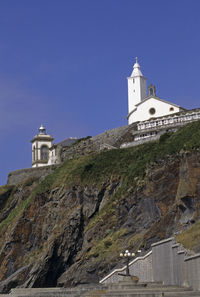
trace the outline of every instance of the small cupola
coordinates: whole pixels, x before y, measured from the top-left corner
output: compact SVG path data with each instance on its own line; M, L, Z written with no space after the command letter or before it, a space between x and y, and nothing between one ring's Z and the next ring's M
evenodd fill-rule
M40 128L37 130L39 130L39 134L42 135L46 135L46 128L41 124Z
M133 67L133 71L132 72L131 77L143 76L142 71L141 73L139 62L138 64L138 59L136 56L136 61Z

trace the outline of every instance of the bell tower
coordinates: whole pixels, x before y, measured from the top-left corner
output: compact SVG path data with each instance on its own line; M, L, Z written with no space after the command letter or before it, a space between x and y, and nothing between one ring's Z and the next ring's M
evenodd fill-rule
M32 144L32 167L37 167L46 166L48 162L49 158L49 149L52 147L53 143L53 139L51 136L51 135L46 134L46 130L44 126L42 124L39 129L39 133L31 140Z
M136 62L133 67L133 70L131 76L127 78L128 82L128 115L130 115L135 108L135 105L139 103L145 98L147 97L147 92L146 79L143 75L140 69L140 65L139 65L137 57L136 58Z

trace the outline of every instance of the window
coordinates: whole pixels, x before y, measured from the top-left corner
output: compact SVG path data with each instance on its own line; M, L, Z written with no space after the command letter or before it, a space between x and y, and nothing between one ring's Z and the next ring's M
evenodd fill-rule
M172 107L171 106L169 110L171 111L174 111L174 108Z
M41 149L41 160L46 161L48 161L49 153L48 147L46 146L42 146Z
M153 115L154 115L156 111L155 108L150 108L149 111L150 114Z

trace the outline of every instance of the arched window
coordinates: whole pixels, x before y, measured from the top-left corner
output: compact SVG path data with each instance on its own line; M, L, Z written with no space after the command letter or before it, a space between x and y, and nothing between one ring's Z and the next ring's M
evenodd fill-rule
M156 96L156 90L154 85L152 84L148 87L149 91L149 96Z
M41 147L41 160L46 161L48 161L49 155L49 151L48 147L44 145L44 146Z

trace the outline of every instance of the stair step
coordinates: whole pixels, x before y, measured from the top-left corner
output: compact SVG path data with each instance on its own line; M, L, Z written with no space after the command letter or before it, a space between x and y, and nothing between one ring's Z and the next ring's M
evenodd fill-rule
M132 285L126 286L128 285L117 285L115 286L110 286L107 288L111 291L122 290L156 290L172 290L191 291L192 289L188 287L168 286L166 285L158 286L159 285L155 286L151 285L152 286L146 286Z
M115 289L109 290L110 293L123 292L131 293L131 292L135 293L136 292L167 292L191 292L191 289L185 288L178 288L178 287L176 288L172 287L174 288L166 287L156 287L154 288L139 288L123 289Z
M155 292L147 293L148 292L144 293L139 292L137 293L128 293L124 292L120 294L121 293L118 293L111 295L108 293L95 293L95 292L90 294L84 295L80 295L83 297L111 297L109 296L118 297L200 297L200 292L191 292L184 294L181 292L176 293L172 292L170 294L166 292L164 293L160 292L156 293Z
M200 297L200 291L192 291L190 292L176 292L175 294L171 292L167 292L163 295L166 297L190 297L195 296Z
M129 281L122 281L116 284L104 285L95 284L91 285L81 285L74 288L20 288L12 289L10 295L2 294L1 293L0 297L200 297L200 291L198 292L192 291L192 289L187 287L180 287L173 285L169 286L161 284L163 282L157 282L139 283L135 284L134 282L127 280Z

